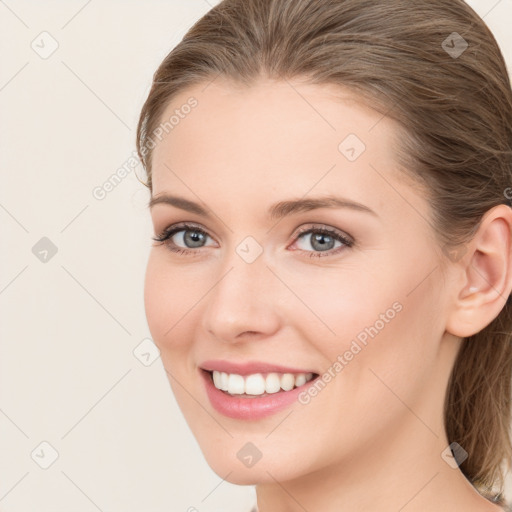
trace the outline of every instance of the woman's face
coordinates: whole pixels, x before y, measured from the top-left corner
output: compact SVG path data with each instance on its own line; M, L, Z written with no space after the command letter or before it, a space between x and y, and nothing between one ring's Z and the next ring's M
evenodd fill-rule
M151 212L155 235L177 228L165 243L155 243L150 252L145 283L145 305L149 328L158 348L176 399L210 466L222 477L239 484L291 479L335 465L368 468L371 461L407 448L410 460L433 444L439 461L443 446L442 400L457 344L445 332L447 292L439 266L441 253L428 219L432 216L426 199L404 179L395 162L393 144L398 134L394 121L357 102L349 92L333 87L262 81L244 90L219 79L189 89L173 99L162 117L163 122L175 115L172 130L168 123L153 152L153 199L173 196L175 202L154 201ZM229 391L217 390L211 379L215 369L216 384Z

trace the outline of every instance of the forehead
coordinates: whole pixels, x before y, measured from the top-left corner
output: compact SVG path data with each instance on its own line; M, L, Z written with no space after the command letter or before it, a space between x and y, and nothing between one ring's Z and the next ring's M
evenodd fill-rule
M167 140L169 133L174 133L172 139L178 144L180 137L203 135L209 130L209 137L198 142L205 143L210 139L224 137L231 139L237 134L243 135L252 134L250 140L271 142L275 140L275 133L281 133L277 143L281 142L290 129L294 135L314 136L315 132L324 136L334 136L335 141L348 131L357 132L360 138L367 140L378 124L382 124L381 129L375 132L390 134L390 125L394 122L367 105L362 98L347 89L329 84L315 85L289 81L260 80L248 87L218 78L210 83L201 83L180 92L167 106L160 120L164 129L163 138ZM288 128L286 134L279 131L284 125ZM188 105L192 99L196 102L192 109ZM172 118L172 126L164 126L166 122ZM165 143L157 146L162 149L166 147Z
M153 152L153 195L178 190L188 196L211 197L213 193L220 201L235 201L234 192L242 206L244 195L279 201L284 194L288 197L302 197L310 191L317 193L342 193L375 209L391 200L398 207L397 191L404 186L403 177L397 167L395 152L399 132L394 121L365 104L361 98L347 89L332 85L314 85L297 82L261 80L249 87L237 85L219 78L210 83L203 83L182 91L167 107L160 121L164 123L174 115L172 128L164 131ZM412 190L402 190L401 196L410 194ZM194 103L194 108L183 107Z

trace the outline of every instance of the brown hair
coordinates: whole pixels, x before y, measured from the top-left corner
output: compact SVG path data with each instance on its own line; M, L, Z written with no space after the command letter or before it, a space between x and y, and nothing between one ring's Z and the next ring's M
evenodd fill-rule
M152 191L151 171L152 137L168 104L176 94L193 85L210 81L221 76L248 87L260 77L279 80L303 78L314 84L337 84L358 94L368 105L397 122L400 130L396 152L400 166L424 186L432 205L432 225L443 248L462 247L472 236L486 211L498 204L509 204L504 192L512 185L512 92L505 62L494 37L481 18L461 0L224 0L198 20L156 70L149 95L142 109L137 130L137 149L148 176L147 186ZM483 495L500 492L496 501L503 504L504 464L510 469L512 454L510 437L512 360L512 304L508 299L498 317L480 332L464 340L453 369L445 399L445 427L449 442L457 442L469 455L459 468Z

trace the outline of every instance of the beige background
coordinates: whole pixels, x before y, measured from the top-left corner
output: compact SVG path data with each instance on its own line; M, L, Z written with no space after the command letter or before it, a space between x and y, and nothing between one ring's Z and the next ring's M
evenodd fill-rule
M5 1L0 1L0 33L2 64L0 70L1 154L0 223L4 257L0 269L0 510L7 512L179 511L236 512L247 510L255 498L253 488L227 484L208 468L173 398L160 361L144 340L150 336L143 309L143 281L152 230L145 204L149 196L135 176L144 177L140 166L128 168L134 148L136 122L155 68L191 25L214 4L213 0L90 1ZM492 29L512 70L512 0L474 0L469 2ZM128 175L100 200L97 190L126 163Z

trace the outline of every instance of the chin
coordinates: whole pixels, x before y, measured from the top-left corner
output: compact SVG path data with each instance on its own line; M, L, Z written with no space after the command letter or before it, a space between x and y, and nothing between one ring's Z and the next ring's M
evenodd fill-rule
M236 485L253 485L265 483L275 483L275 481L286 481L300 477L303 473L296 463L296 457L282 458L277 454L277 451L271 451L267 456L263 455L256 462L249 460L244 461L244 451L238 458L239 449L230 451L228 450L217 449L210 445L202 451L210 468L222 479ZM239 444L235 441L231 440L232 444Z

